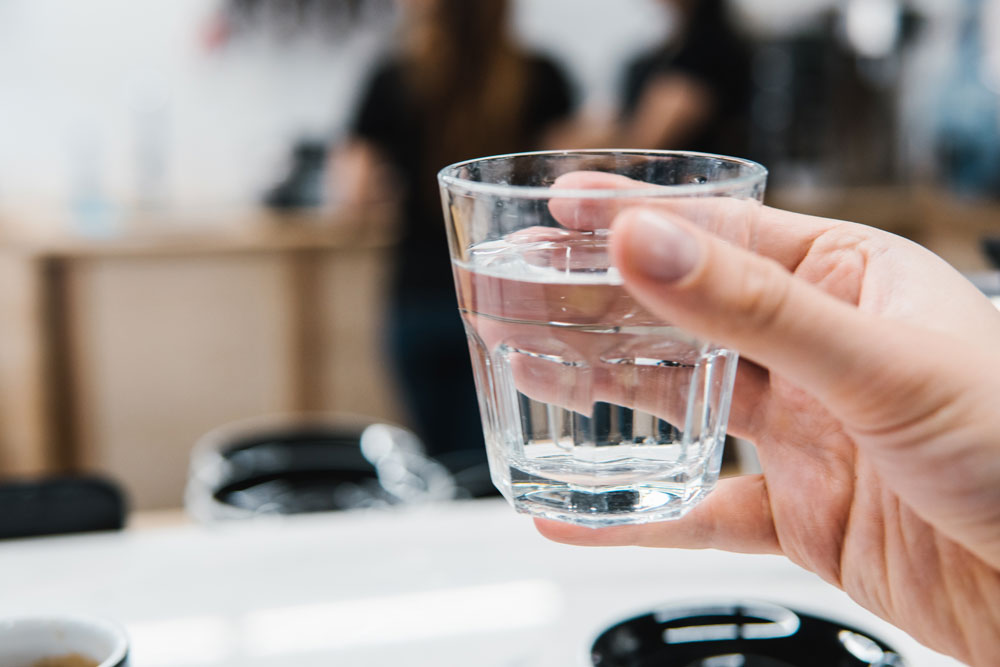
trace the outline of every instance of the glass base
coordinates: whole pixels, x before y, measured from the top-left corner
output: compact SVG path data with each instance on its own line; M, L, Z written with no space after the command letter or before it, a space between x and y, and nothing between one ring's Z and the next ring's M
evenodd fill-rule
M700 502L715 487L715 476L697 479L655 481L616 487L585 488L562 482L529 476L512 469L512 481L509 494L504 493L516 511L534 516L590 527L651 523L678 519Z

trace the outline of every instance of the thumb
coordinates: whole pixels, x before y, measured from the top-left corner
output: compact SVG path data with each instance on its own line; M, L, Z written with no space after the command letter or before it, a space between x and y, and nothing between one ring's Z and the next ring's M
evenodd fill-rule
M679 217L652 208L633 208L620 213L613 226L611 254L629 290L652 314L717 344L737 349L744 356L777 373L819 398L834 412L852 421L896 419L899 415L862 415L871 408L871 393L877 390L884 408L888 381L891 387L899 350L887 349L887 342L899 337L898 324L882 321L798 278L774 260L757 255L717 238Z

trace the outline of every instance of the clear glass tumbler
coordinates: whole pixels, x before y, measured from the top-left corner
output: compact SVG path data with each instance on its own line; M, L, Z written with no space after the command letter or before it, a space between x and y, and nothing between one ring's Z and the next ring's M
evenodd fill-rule
M717 482L738 354L697 338L650 314L629 294L607 254L611 224L619 211L634 205L661 207L741 246L752 247L754 223L763 197L767 171L755 162L729 157L683 152L610 150L527 153L484 158L448 166L439 175L458 300L470 347L493 482L519 512L592 526L660 521L680 517L708 493Z

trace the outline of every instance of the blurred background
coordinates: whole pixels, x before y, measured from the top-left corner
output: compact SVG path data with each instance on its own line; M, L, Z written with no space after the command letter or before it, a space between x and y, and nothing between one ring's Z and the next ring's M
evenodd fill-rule
M460 455L419 395L460 414L469 414L448 391L471 398L471 376L461 367L453 383L399 361L439 351L400 349L398 337L418 330L435 341L432 291L403 293L409 248L420 247L418 190L444 159L472 158L494 145L448 138L494 127L511 131L495 152L534 147L629 146L712 150L754 158L770 168L768 204L871 224L914 239L982 281L1000 260L1000 0L614 0L519 0L486 4L499 14L461 18L430 0L0 0L0 477L14 479L78 472L100 473L122 485L133 509L181 507L192 447L204 434L226 423L264 415L309 412L347 414L405 425L420 434L429 453L443 460ZM510 29L496 57L468 55L494 44L488 26L500 21ZM532 121L511 129L494 110L506 104Z

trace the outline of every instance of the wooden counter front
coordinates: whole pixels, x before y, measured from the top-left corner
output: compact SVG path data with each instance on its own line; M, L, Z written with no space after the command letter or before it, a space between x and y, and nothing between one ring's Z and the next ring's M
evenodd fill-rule
M320 214L285 217L246 212L200 232L161 228L104 240L8 235L0 250L0 449L0 474L25 475L78 470L104 471L124 484L135 508L178 507L190 448L201 434L228 421L267 413L332 410L402 421L381 349L380 324L388 252L394 240L383 211L365 214Z

